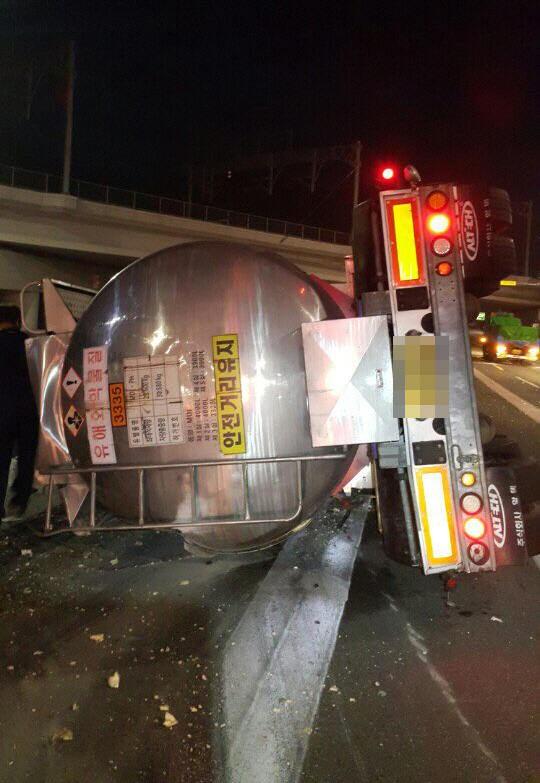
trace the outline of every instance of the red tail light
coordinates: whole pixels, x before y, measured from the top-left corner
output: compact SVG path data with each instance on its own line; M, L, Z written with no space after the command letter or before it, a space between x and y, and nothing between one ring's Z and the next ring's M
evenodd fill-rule
M428 228L432 233L437 234L441 234L447 231L450 225L450 220L448 216L441 213L431 215L428 219Z
M451 273L453 269L452 264L445 261L438 264L436 268L436 272L441 276L446 276Z
M471 539L476 540L480 539L485 535L486 531L486 525L484 521L477 517L472 517L465 520L464 525L464 529L465 535Z

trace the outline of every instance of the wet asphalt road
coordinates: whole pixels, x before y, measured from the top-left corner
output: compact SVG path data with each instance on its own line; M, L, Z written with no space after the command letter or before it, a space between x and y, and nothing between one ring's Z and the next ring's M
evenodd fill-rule
M522 503L535 508L528 516L527 534L530 555L540 554L540 364L525 366L509 362L491 363L477 360L473 363L475 375L477 398L479 411L488 415L492 420L498 434L506 436L509 442L517 444L519 455L508 453L509 461L515 472Z
M477 576L460 576L457 589L447 596L439 579L389 561L381 551L369 500L364 498L346 520L343 510L327 508L312 525L278 549L256 555L204 559L185 556L180 537L169 531L39 539L24 526L5 525L0 532L0 781L44 783L148 782L195 783L346 783L353 781L513 782L539 781L538 651L540 570L533 564ZM499 430L519 440L527 454L539 454L538 424L478 380L479 409L491 414ZM517 369L474 365L518 395L521 390ZM107 679L118 671L120 687L111 689ZM162 724L168 712L178 722L169 729ZM527 485L536 483L534 467Z

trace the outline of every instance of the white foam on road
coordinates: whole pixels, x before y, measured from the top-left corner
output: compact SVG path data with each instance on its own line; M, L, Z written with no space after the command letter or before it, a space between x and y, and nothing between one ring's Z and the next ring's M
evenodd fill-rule
M474 371L475 377L483 383L490 389L526 415L536 423L540 423L540 408L537 406L523 399L500 384L479 370L475 366Z
M352 515L340 531L329 525L310 528L289 540L277 558L229 640L224 656L223 677L226 771L227 783L295 783L299 780L321 694L336 642L339 626L349 591L350 582L368 508L367 503Z

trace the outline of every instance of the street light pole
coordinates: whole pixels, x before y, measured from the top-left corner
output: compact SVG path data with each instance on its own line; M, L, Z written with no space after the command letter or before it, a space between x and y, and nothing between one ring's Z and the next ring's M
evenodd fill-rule
M361 143L360 141L357 141L355 145L355 152L354 175L353 204L353 209L357 205L359 196L359 185L360 165Z
M530 272L530 262L531 240L532 227L533 207L533 201L528 201L525 206L526 228L525 255L525 262L524 266L525 276L528 277Z
M68 54L68 78L67 91L66 114L65 139L64 150L63 177L63 183L62 190L64 194L69 194L70 190L71 163L72 151L73 117L74 79L74 71L75 57L74 42L70 40Z

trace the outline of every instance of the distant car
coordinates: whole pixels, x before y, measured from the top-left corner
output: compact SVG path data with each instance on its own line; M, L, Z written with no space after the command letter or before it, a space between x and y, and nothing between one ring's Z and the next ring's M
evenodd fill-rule
M505 360L517 361L526 364L533 364L538 360L540 352L540 347L536 344L523 341L505 339L498 335L493 335L485 334L480 339L482 343L483 358L487 361L494 362Z
M471 348L482 348L483 343L487 340L483 330L474 326L469 328L469 336Z

